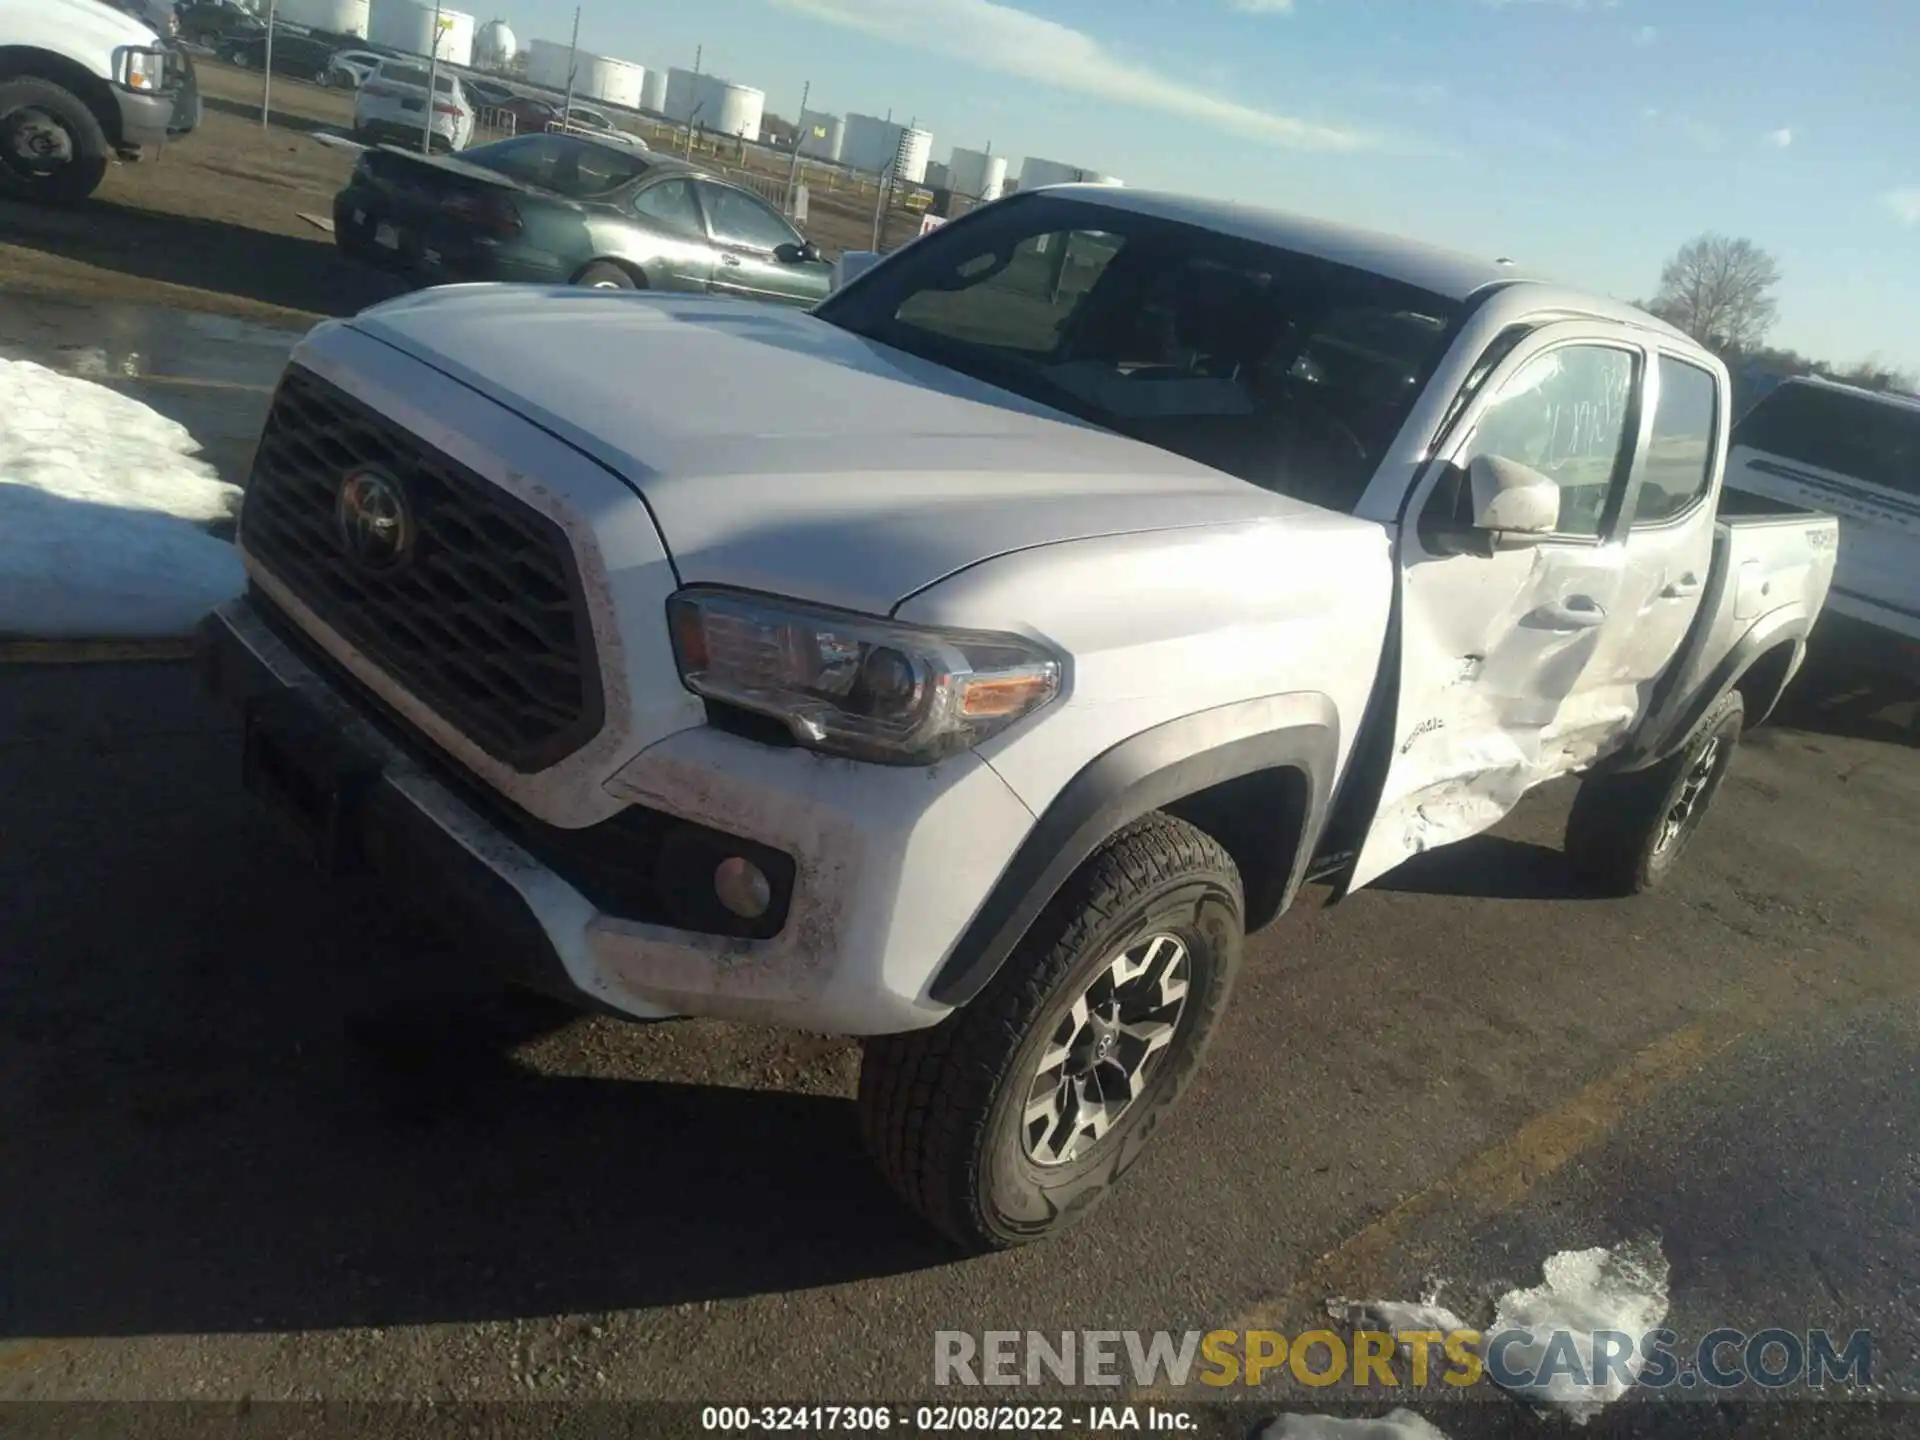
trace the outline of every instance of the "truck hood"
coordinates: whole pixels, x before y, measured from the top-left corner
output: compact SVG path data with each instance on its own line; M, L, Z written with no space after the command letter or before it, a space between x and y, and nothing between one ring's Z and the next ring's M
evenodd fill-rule
M459 380L579 449L624 479L647 503L683 583L727 583L881 614L945 576L1011 551L1100 536L1322 512L831 326L807 313L725 299L479 284L426 290L367 310L351 326Z

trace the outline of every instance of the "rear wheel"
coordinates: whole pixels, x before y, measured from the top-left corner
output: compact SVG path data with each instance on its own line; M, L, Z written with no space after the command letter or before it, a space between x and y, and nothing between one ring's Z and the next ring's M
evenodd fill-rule
M1744 710L1741 694L1732 691L1711 706L1685 745L1672 756L1641 771L1589 776L1581 785L1569 817L1564 848L1574 868L1609 894L1624 895L1644 892L1660 885L1673 870L1699 828L1731 764L1742 733Z
M968 1250L1005 1249L1047 1237L1096 1204L1131 1166L1196 1069L1231 990L1243 939L1242 883L1232 860L1212 838L1179 819L1154 814L1115 835L1070 878L982 993L933 1029L868 1041L860 1075L859 1105L865 1142L892 1186L926 1221Z
M584 268L575 278L574 284L582 287L600 289L636 289L636 283L632 274L619 265L608 262L593 262Z
M22 77L0 82L0 189L15 195L61 203L77 202L92 194L104 178L111 151L101 122L79 97L53 82L33 77Z

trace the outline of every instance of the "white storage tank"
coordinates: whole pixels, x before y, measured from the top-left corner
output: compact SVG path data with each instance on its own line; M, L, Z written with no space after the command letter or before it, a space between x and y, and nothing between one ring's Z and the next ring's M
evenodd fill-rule
M568 83L568 70L572 53L568 44L536 39L527 46L525 77L529 83L561 91L565 90Z
M1005 156L956 146L951 153L948 169L948 186L957 194L984 202L999 198L1005 188L1007 161Z
M841 162L857 170L878 173L891 165L896 157L901 133L905 127L890 121L869 115L853 113L846 117Z
M639 109L642 89L647 73L642 66L614 58L583 53L578 55L574 89L576 96L593 99L631 109Z
M471 65L475 24L473 15L442 7L438 12L439 37L435 44L436 9L431 3L424 4L417 0L372 0L366 37L371 42L409 54L423 56L433 53L447 63L462 66Z
M738 137L750 142L758 142L766 98L762 91L715 78L711 83L700 122L708 130L730 137Z
M1091 169L1036 157L1029 156L1024 160L1020 173L1020 189L1024 191L1047 185L1078 183L1099 184L1119 184L1120 182Z
M673 66L667 72L667 81L662 112L671 120L681 123L689 122L702 99L702 82L704 78L696 72Z
M668 74L663 70L653 69L645 72L639 109L656 114L666 114L667 104Z
M897 181L918 184L925 183L933 138L930 132L916 128L903 128L895 150L894 175Z
M838 163L842 158L847 123L841 117L824 112L808 109L802 111L798 125L798 151L802 156Z
M481 69L503 71L509 68L518 52L517 38L504 20L494 20L481 27L475 37L473 65Z
M275 14L280 21L332 34L351 35L368 38L370 0L280 0Z

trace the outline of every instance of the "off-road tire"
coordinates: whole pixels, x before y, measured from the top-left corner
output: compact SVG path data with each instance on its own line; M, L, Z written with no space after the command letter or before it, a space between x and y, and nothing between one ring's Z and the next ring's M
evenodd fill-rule
M1051 1235L1093 1207L1132 1165L1199 1065L1238 971L1244 932L1242 881L1232 860L1214 839L1182 820L1155 813L1119 831L1069 878L982 993L934 1028L867 1041L860 1078L858 1108L866 1146L891 1185L914 1211L961 1248L974 1252L1011 1248ZM1021 1119L1037 1065L1058 1025L1115 956L1156 934L1172 934L1188 947L1188 992L1170 1043L1144 1076L1138 1097L1083 1156L1042 1167L1030 1157Z
M12 117L23 111L37 111L64 131L72 158L56 169L35 175L16 168L10 155L0 159L0 194L61 204L78 203L92 194L104 179L112 150L100 120L81 98L54 82L30 75L0 81L0 145L12 144Z
M1574 869L1604 894L1631 895L1657 888L1671 873L1696 834L1730 766L1742 732L1744 709L1741 694L1731 691L1710 707L1680 750L1656 764L1639 771L1592 775L1582 782L1567 822L1565 852ZM1692 799L1687 818L1663 846L1668 819L1683 798L1710 745L1716 746L1708 773Z
M632 289L637 288L633 275L621 266L613 263L596 261L583 268L575 278L573 284L585 288L601 288Z

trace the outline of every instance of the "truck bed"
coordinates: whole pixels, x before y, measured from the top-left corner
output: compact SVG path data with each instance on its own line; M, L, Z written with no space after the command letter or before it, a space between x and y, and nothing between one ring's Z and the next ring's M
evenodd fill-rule
M1818 615L1826 599L1837 556L1839 525L1837 517L1761 496L1722 489L1709 572L1695 622L1679 655L1662 679L1646 724L1631 750L1663 749L1678 738L1674 730L1690 728L1689 703L1722 692L1728 672L1773 646L1787 621ZM1750 714L1746 724L1758 725L1765 715Z

